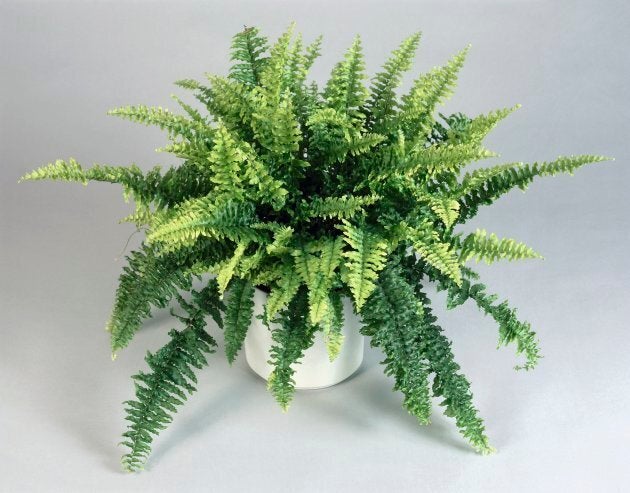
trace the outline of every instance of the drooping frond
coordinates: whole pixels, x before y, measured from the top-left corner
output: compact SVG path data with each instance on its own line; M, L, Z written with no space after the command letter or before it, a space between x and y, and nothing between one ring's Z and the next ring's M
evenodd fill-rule
M254 27L247 27L235 35L232 40L231 51L231 59L234 63L231 65L229 77L240 82L250 85L258 85L260 81L260 74L266 62L266 57L261 56L267 51L267 38L261 35L258 28Z
M329 308L323 319L320 323L322 327L328 355L331 362L337 358L342 348L344 337L342 331L344 323L343 302L340 292L336 290L330 290L328 304Z
M432 391L434 396L444 398L440 404L445 407L444 415L455 418L456 424L462 434L480 454L489 454L495 451L489 442L482 419L478 416L478 410L474 407L473 396L470 390L470 384L465 376L459 372L460 366L455 362L451 347L451 343L444 335L441 328L436 324L437 320L430 308L430 302L426 296L421 296L422 308L422 313L419 339L420 349L428 362L434 375Z
M331 309L329 302L329 292L336 279L336 271L341 262L343 242L340 236L335 239L322 239L317 246L301 250L296 250L294 254L296 268L308 290L309 311L310 323L317 324L326 316Z
M277 320L277 325L272 332L273 345L270 352L271 357L270 362L274 368L268 379L268 388L283 410L287 412L295 390L295 382L293 378L295 371L294 365L298 364L303 355L305 350L312 346L316 329L315 325L310 324L308 318L308 297L305 289L300 289L287 308L281 311Z
M172 330L168 333L171 339L167 344L154 354L148 352L145 359L151 372L141 371L133 376L135 383L136 400L125 401L126 418L129 422L127 431L123 433L123 444L130 449L121 459L124 469L130 472L141 470L150 453L153 440L172 420L172 416L190 395L195 392L197 380L194 371L208 365L206 355L213 352L216 344L213 338L205 331L204 310L180 300L180 304L188 311L188 317L180 317L187 327L181 331Z
M403 406L423 424L428 424L430 420L431 408L429 377L430 368L420 348L418 329L421 322L419 315L419 306L411 288L402 279L398 268L390 266L381 272L376 288L371 295L362 311L363 326L361 330L362 334L370 337L371 345L379 348L385 353L385 360L381 362L385 367L385 373L394 378L394 389L402 392L404 396Z
M235 279L231 285L226 303L226 312L224 321L225 345L226 356L230 364L234 361L243 344L248 329L252 320L254 301L254 287L247 279Z
M107 325L107 329L110 333L111 340L112 354L127 346L144 320L151 316L151 307L162 308L166 307L169 301L178 293L178 289L186 290L191 288L192 276L188 271L189 263L187 252L157 256L153 248L149 246L144 245L127 257L128 263L119 278L119 282L115 297L114 306Z
M482 260L489 264L501 259L515 260L524 259L542 258L542 256L523 243L507 238L499 238L493 233L488 236L487 232L482 229L477 229L475 233L468 234L462 242L460 257L461 262L465 262L474 257L478 261Z
M398 104L395 91L401 83L403 74L410 69L420 40L421 33L417 32L405 39L397 49L393 51L390 57L383 66L383 70L373 77L370 89L370 96L367 102L370 117L367 127L378 133L388 133L389 118L396 112Z
M530 164L514 163L479 169L465 175L458 193L461 209L460 217L458 222L464 222L477 214L480 205L489 205L501 196L516 187L524 191L536 176L552 176L562 173L571 174L583 165L605 161L612 159L603 156L589 155L579 155L558 158L554 161Z
M352 293L357 311L361 311L365 302L375 288L375 281L378 277L378 273L384 268L387 256L387 245L381 238L362 227L353 226L345 220L340 228L343 232L343 238L351 249L344 252L342 256L346 257L347 279L347 284Z
M451 95L456 83L458 73L464 62L470 45L456 55L443 67L437 67L415 80L409 93L402 97L402 105L400 113L397 119L406 136L411 140L415 141L424 138L430 134L434 119L433 115L436 107Z
M290 264L282 264L280 271L280 275L276 282L272 287L265 306L265 316L267 320L273 319L280 309L288 305L297 292L302 282L302 278L292 261Z
M515 343L517 347L517 354L524 354L526 359L525 364L514 367L518 369L532 369L541 357L536 334L528 322L519 321L516 316L516 309L509 307L507 301L496 303L498 296L486 293L486 285L472 282L479 279L479 275L470 269L465 267L461 268L463 276L462 282L459 286L451 280L423 262L409 256L405 265L408 278L415 285L421 282L424 274L436 282L438 290L447 290L447 308L452 309L465 303L468 299L472 299L486 315L492 316L499 325L499 346Z
M460 286L445 282L438 283L438 288L448 290L447 305L449 309L455 308L470 299L474 300L477 305L486 315L490 315L499 325L499 346L515 343L517 354L523 354L527 361L522 365L517 365L515 369L524 369L528 370L534 368L541 357L536 334L532 329L530 323L517 320L516 309L509 307L507 300L496 304L497 296L486 293L486 285L470 282L476 276L467 275Z

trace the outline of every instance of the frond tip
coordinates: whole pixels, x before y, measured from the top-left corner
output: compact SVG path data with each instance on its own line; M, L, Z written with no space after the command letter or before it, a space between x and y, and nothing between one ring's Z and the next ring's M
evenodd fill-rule
M204 311L179 299L181 304L188 312L188 317L181 317L187 326L183 331L171 330L169 334L171 341L154 354L148 352L145 359L151 371L147 373L142 371L134 376L136 391L136 400L125 401L127 417L129 423L127 431L123 433L124 440L120 443L130 449L121 459L122 467L129 472L141 470L150 453L153 440L172 420L172 416L190 395L196 391L195 385L197 381L194 370L200 369L208 364L206 355L213 352L217 342L205 331Z
M504 238L500 239L493 233L488 236L486 231L479 228L476 232L469 235L463 240L460 256L461 262L465 262L473 257L478 261L482 260L489 264L501 259L506 259L511 261L522 259L542 259L543 257L525 244L508 238Z

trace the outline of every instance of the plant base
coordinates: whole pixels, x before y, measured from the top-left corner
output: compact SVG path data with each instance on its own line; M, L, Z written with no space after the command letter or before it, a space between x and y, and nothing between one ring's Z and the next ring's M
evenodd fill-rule
M348 378L357 371L363 360L364 344L364 337L359 333L360 323L358 317L354 314L350 300L344 298L344 326L341 332L344 336L343 346L337 358L331 362L329 358L322 332L317 331L314 345L306 350L303 357L295 368L294 380L296 389L319 389L332 386ZM247 362L251 369L266 381L273 368L268 362L270 358L269 353L273 343L271 333L274 328L272 323L268 329L257 316L262 314L267 294L256 288L254 298L254 315L244 343L245 354Z

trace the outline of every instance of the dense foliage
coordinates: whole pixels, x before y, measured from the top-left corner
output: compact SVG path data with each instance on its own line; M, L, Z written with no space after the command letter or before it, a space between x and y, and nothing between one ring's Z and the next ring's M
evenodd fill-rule
M363 321L362 333L384 352L384 369L404 397L403 406L423 424L429 423L432 396L437 396L462 433L480 453L492 451L473 401L469 384L453 357L450 343L436 322L423 286L430 281L448 293L449 308L471 300L498 323L500 344L514 343L526 369L532 368L540 357L535 334L506 302L497 303L465 263L472 259L489 262L540 257L534 250L519 242L479 230L465 235L457 227L513 188L525 189L535 177L569 173L586 164L604 160L602 156L580 155L531 164L511 163L464 171L467 165L496 155L483 146L484 137L516 108L503 109L471 118L459 113L435 119L436 107L450 95L469 48L464 49L445 64L417 77L405 95L396 95L404 74L410 69L421 36L416 33L404 40L368 84L360 40L357 36L322 89L306 77L320 50L320 39L307 46L291 27L271 46L256 28L247 28L233 37L232 67L227 77L208 75L206 83L182 79L177 85L192 92L198 103L193 107L176 98L184 113L178 115L160 107L128 106L109 113L166 130L170 143L160 150L181 158L181 165L166 170L96 165L87 170L73 159L51 163L24 176L25 180L105 181L122 185L125 197L135 200L135 212L123 220L146 230L146 241L130 255L120 281L109 325L113 355L126 346L154 307L163 308L176 298L188 315L178 315L186 328L170 332L171 342L146 358L151 372L136 375L136 400L126 402L130 424L123 443L130 448L122 462L129 471L140 468L149 454L152 437L171 420L172 414L194 388L195 370L203 367L215 343L205 329L204 315L211 314L225 333L227 359L232 363L241 348L252 317L254 288L258 285L269 292L263 319L274 328L269 389L285 410L294 393L293 366L321 330L333 359L343 345L341 298L349 296ZM208 285L186 302L179 293L191 290L193 277L214 273Z

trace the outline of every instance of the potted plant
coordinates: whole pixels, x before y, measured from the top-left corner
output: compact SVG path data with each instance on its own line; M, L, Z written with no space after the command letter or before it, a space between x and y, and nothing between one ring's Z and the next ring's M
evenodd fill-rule
M532 369L540 357L536 336L528 323L518 320L514 309L488 292L467 262L540 258L539 254L522 243L479 230L466 234L458 227L514 187L525 189L535 177L571 173L583 165L607 159L592 155L563 157L547 162L502 164L465 171L466 165L497 155L483 146L484 137L517 106L470 118L460 113L435 116L436 107L450 95L469 48L464 49L445 64L415 78L408 93L399 98L396 93L405 72L409 70L421 36L415 33L403 41L375 76L367 83L360 40L357 36L322 89L307 80L307 74L320 51L321 38L306 47L291 26L271 47L256 28L246 28L232 39L232 66L227 77L208 75L206 83L182 79L177 85L192 92L206 114L175 97L185 114L176 114L159 107L131 106L113 110L111 114L166 130L171 142L159 151L175 154L183 163L167 170L99 165L86 169L74 160L59 160L25 175L24 180L54 179L84 183L93 180L121 184L125 197L135 200L135 212L123 219L146 231L146 241L127 257L108 325L113 355L127 346L153 308L163 308L176 299L182 310L171 312L184 326L170 331L171 341L145 358L150 369L134 375L136 398L125 403L129 424L122 443L130 449L121 460L126 470L138 470L147 459L154 436L171 421L173 413L195 389L195 371L205 366L217 343L205 328L207 314L224 330L226 357L232 363L247 340L248 362L268 379L268 388L285 411L292 400L304 355L317 344L327 350L312 360L302 386L326 386L350 375L361 361L363 335L384 353L383 367L403 396L403 406L423 424L429 424L432 396L440 397L445 414L453 418L462 435L481 453L492 452L468 384L430 307L424 286L431 282L447 292L449 309L471 300L499 324L499 345L514 344L525 361L516 368ZM348 355L340 370L326 376L328 358L334 363L347 349ZM192 289L193 278L213 274L200 290Z

